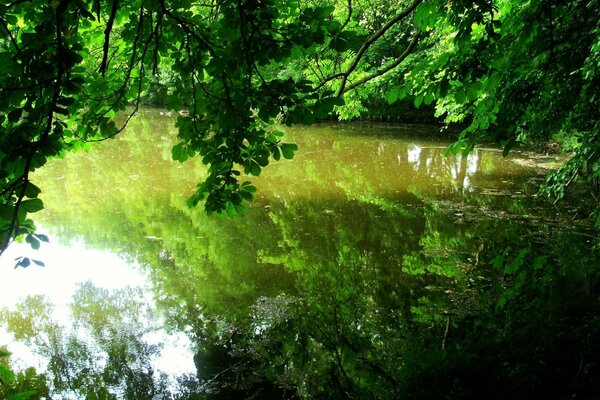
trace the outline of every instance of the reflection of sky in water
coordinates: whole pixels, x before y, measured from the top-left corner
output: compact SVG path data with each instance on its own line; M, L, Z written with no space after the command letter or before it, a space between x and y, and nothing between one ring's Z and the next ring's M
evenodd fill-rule
M457 155L451 168L451 174L453 181L457 181L461 166L462 157L459 153L459 155Z
M144 301L151 305L154 303L147 277L137 265L132 265L113 253L86 248L80 241L72 241L68 246L44 242L38 251L31 249L27 243L13 243L0 258L0 307L12 309L27 296L44 295L54 307L53 320L65 327L71 326L69 303L80 284L91 281L96 287L111 290L123 289L128 287L142 288L145 294ZM154 369L169 374L194 373L195 369L190 349L192 344L183 333L169 334L159 328L161 324L158 320L153 326L158 326L152 331L144 334L143 339L147 344L160 346L161 352L150 361ZM42 359L35 356L25 344L16 342L4 329L0 327L0 346L7 345L15 364L21 367L35 366L44 370L46 366ZM27 268L14 268L15 263L14 258L24 256L43 261L46 267L39 267L33 264ZM78 330L78 337L85 342L91 341L82 330Z
M463 183L463 191L467 191L472 192L474 188L472 187L470 178L477 173L478 168L479 154L478 150L475 150L468 154L467 159L467 164L465 177Z
M476 173L478 169L479 154L478 150L474 150L468 155L467 160L467 173L468 175L472 175Z
M422 173L431 178L435 178L444 169L436 168L437 164L433 162L434 157L439 157L442 165L449 165L449 172L455 189L463 192L467 191L472 193L473 189L471 179L477 172L480 158L479 151L476 149L470 152L465 159L462 154L445 156L438 151L431 152L429 155L423 151L431 148L424 148L415 144L411 144L407 146L407 160L412 166L414 171ZM425 163L425 171L421 170L422 166L421 159L426 156ZM398 163L401 163L401 155L398 153ZM463 173L465 177L459 182Z
M414 144L410 144L407 148L407 159L409 163L414 164L413 168L415 169L413 170L418 170L420 165L420 155L422 150L420 146Z

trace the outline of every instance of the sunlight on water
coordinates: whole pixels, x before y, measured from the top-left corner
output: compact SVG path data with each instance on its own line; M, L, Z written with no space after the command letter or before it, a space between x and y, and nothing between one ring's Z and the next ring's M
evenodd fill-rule
M14 306L18 300L26 296L39 294L47 296L53 304L64 307L71 301L78 283L93 281L96 286L107 289L116 289L132 286L142 287L146 285L147 277L138 267L124 260L120 257L110 252L86 248L83 242L79 240L73 240L67 245L52 243L43 243L38 251L34 250L26 243L13 243L7 250L0 259L0 292L4 295L0 296L0 306ZM23 256L45 262L45 267L40 267L33 264L26 269L20 268L14 269L15 257ZM37 231L43 233L44 228Z
M111 252L89 248L80 240L74 239L67 244L43 243L39 250L34 250L26 243L13 243L0 260L0 308L11 310L28 296L43 295L52 306L51 319L66 328L72 324L70 305L78 288L86 282L92 282L96 288L112 291L129 288L141 288L144 294L144 303L153 304L154 300L147 273L143 272L136 263L132 263ZM156 329L143 335L146 344L158 346L161 350L150 362L156 371L172 375L179 375L196 371L193 361L189 356L192 347L189 339L182 333L168 333L160 327L162 321L157 321ZM36 366L43 371L47 366L47 360L35 354L30 347L13 339L12 335L0 327L0 345L7 345L8 350L14 354L16 363L24 367ZM27 268L14 268L15 258L23 256L42 261L46 266L31 265ZM92 341L87 332L79 331L79 340L88 343ZM40 228L37 233L45 233L44 229Z

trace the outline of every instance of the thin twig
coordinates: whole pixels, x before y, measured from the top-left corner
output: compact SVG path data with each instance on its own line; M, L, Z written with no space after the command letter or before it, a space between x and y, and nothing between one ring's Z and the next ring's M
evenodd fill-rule
M344 29L347 26L351 19L353 11L352 4L352 0L348 0L348 13L346 19L342 25L340 29L340 31Z
M0 18L0 23L6 31L8 35L11 42L19 54L21 51L21 50L11 32L7 24L4 20Z
M167 16L177 22L177 23L183 31L190 34L196 38L200 42L204 45L207 51L213 56L215 55L214 49L212 44L205 38L197 32L190 28L189 23L182 18L176 15L171 11L167 9L164 0L159 0L160 5L163 12Z

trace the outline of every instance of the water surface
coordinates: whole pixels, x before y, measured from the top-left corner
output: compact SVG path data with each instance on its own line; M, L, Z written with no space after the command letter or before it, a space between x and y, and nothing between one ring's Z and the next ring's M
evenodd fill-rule
M486 285L493 285L498 273L487 262L507 245L549 247L548 237L565 228L556 209L536 194L546 172L560 162L553 157L518 151L504 159L496 148L479 148L467 155L443 157L450 140L434 127L361 124L333 124L287 130L286 137L301 147L295 159L277 162L265 169L263 177L251 178L258 188L257 197L241 218L206 217L201 209L187 209L185 201L205 174L199 159L181 164L171 161L175 118L150 109L135 118L121 137L53 162L35 174L35 182L42 188L45 210L35 219L52 240L38 252L14 244L0 264L0 282L3 331L0 342L14 352L15 362L47 371L55 398L83 398L111 394L120 398L152 398L157 395L191 398L197 393L218 398L294 398L335 397L346 392L391 395L398 382L407 348L416 344L411 335L427 326L442 343L448 314L463 319L487 305L477 296ZM12 259L20 254L45 261L46 267L12 270Z

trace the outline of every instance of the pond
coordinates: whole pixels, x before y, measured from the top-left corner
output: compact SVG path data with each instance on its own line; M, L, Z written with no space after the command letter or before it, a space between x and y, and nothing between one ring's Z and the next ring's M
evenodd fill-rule
M144 110L120 137L53 161L35 174L34 180L42 189L45 208L35 221L51 240L38 251L14 243L0 262L1 341L13 354L12 364L45 372L53 399L151 398L394 398L411 357L418 357L420 347L451 348L456 324L499 301L493 289L502 275L490 260L505 250L533 252L554 246L550 238L586 230L536 194L547 172L561 163L557 157L516 151L506 158L495 148L479 148L467 155L443 156L451 141L435 127L354 123L287 129L286 139L300 145L296 158L271 164L260 177L251 179L259 191L244 215L234 218L205 215L201 209L189 209L185 202L205 173L199 159L181 164L171 161L171 148L175 141L174 117L157 110ZM23 254L43 262L46 266L14 269L14 258Z

